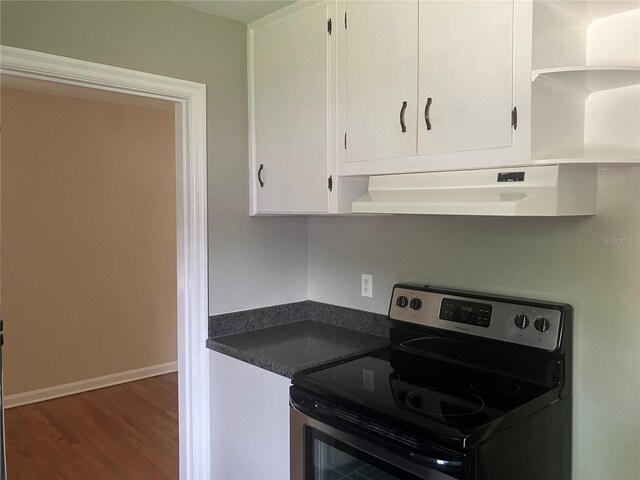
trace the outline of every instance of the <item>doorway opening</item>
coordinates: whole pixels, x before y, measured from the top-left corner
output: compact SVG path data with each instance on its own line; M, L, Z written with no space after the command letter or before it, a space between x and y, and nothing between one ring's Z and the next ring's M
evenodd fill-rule
M5 341L3 352L5 408L17 407L6 412L7 469L12 478L29 478L29 472L39 468L41 478L51 478L56 470L73 477L82 472L98 480L100 471L117 470L118 465L128 465L146 478L178 478L177 375L166 375L177 371L177 325L174 104L163 100L147 99L74 86L60 87L52 82L4 76L1 91L2 121L1 228L2 256L1 283ZM128 385L74 398L31 404L137 380L137 387ZM105 463L90 451L100 451L106 444L111 453ZM95 427L101 427L102 444L93 445ZM139 454L136 445L142 440L151 456ZM117 427L124 423L135 435L121 435ZM139 381L162 374L167 382ZM94 473L83 470L92 465L101 466ZM72 461L85 453L82 463Z
M135 102L140 109L148 108L151 103L166 102L174 107L175 183L175 289L177 328L178 409L179 423L179 466L180 478L203 478L209 475L209 401L208 357L205 345L208 311L207 288L206 141L206 96L205 85L10 47L2 47L0 67L2 80L30 82L33 88L34 82L45 82L59 91L77 88L92 95L97 94L117 106L119 95Z

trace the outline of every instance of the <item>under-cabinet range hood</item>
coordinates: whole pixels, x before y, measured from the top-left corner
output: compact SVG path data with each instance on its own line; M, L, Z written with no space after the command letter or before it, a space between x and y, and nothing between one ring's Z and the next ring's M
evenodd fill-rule
M368 192L355 200L352 205L352 212L357 213L472 215L497 216L556 216L595 215L597 207L597 187L598 165L546 165L506 168L375 176L369 178Z

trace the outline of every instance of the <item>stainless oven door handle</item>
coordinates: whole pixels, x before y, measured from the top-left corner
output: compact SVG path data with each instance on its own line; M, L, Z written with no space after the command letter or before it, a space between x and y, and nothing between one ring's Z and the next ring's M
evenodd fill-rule
M455 478L442 472L441 469L449 467L460 468L462 464L458 461L451 461L433 458L414 453L406 456L400 456L388 450L380 443L375 443L330 426L323 422L311 417L298 409L295 405L291 404L290 427L290 479L304 479L304 447L305 443L304 434L305 427L310 427L356 449L360 450L385 462L406 470L408 472L428 480L455 480Z

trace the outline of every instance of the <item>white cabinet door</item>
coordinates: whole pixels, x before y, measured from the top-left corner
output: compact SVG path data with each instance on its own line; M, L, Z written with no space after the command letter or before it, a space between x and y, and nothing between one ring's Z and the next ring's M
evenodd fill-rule
M416 155L416 149L418 29L418 2L401 0L365 1L356 0L347 2L346 55L346 125L347 141L346 158L347 162Z
M252 179L256 213L305 213L328 212L329 192L328 188L330 143L330 48L331 36L328 31L330 5L326 2L319 2L309 7L297 10L288 15L249 29L252 40L253 91L253 144Z
M513 1L463 1L451 0L443 1L421 0L419 6L419 100L418 151L419 155L508 147L512 142L511 112L513 107Z

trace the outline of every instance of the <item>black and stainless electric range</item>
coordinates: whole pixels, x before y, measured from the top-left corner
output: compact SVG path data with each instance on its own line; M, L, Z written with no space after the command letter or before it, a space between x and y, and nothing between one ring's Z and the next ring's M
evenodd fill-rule
M571 378L572 310L569 305L409 285L395 285L388 314L393 323L390 346L367 354L300 372L294 375L290 393L291 415L291 480L394 479L464 480L569 480L571 476Z

